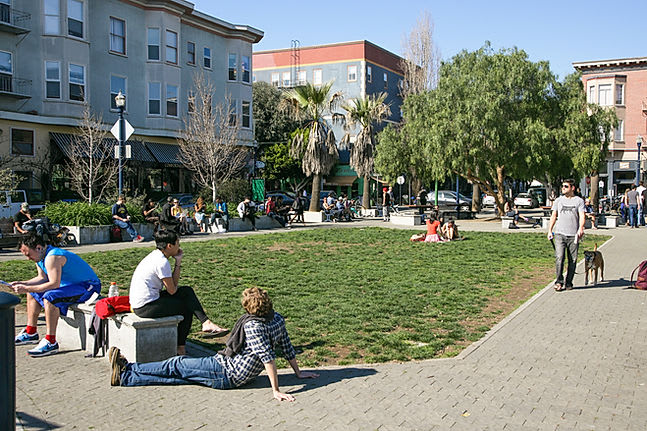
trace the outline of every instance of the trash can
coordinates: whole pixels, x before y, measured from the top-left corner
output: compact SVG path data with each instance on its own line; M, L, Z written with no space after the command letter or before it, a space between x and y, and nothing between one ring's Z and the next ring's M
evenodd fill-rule
M18 297L4 292L0 292L0 407L0 429L5 430L15 430L16 421L15 414L15 346L14 342L15 334L15 324L14 307L21 301Z

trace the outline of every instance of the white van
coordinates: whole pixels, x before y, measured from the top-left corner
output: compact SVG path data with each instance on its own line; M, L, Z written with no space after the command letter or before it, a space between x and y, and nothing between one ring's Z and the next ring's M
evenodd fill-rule
M0 190L0 218L10 218L20 211L22 203L27 201L27 196L25 190L4 191ZM42 205L29 206L33 210L42 208Z

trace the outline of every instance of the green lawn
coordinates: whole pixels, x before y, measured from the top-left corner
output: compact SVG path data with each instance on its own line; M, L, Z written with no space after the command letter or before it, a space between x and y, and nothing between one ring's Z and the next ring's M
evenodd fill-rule
M242 312L240 294L244 288L255 286L269 290L275 309L285 316L293 344L301 352L299 359L305 366L422 359L455 355L468 344L478 339L494 324L548 283L553 278L554 252L544 234L465 233L466 241L438 244L411 243L408 239L414 231L378 228L331 228L259 235L183 244L185 253L181 283L193 286L213 321L231 328ZM125 295L134 267L152 248L84 254L84 258L93 266L102 280L106 291L110 281L116 281ZM0 264L0 278L6 280L31 278L34 273L34 264L27 261L13 261ZM609 237L587 235L580 250L592 248L594 242L601 244ZM194 340L208 344L195 333ZM200 329L194 319L194 330Z

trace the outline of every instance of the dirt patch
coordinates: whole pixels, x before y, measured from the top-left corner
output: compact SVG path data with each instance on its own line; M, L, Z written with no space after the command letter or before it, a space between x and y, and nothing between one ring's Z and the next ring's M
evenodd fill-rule
M273 252L280 251L284 251L288 252L291 254L295 253L294 252L295 244L293 243L278 243L278 242L268 247L268 251Z

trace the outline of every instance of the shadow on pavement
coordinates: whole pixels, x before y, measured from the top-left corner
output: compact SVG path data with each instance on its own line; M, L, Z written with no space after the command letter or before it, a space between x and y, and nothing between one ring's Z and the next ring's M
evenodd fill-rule
M61 428L60 425L45 421L38 418L22 412L17 411L16 414L17 419L16 424L22 427L27 430L34 430L38 431L43 430L51 430Z
M601 288L622 287L629 288L630 284L630 281L622 278L616 280L612 280L598 281L597 285L590 284L586 286L577 286L574 290L598 289Z
M299 379L293 374L279 375L279 384L281 387L294 386L303 386L295 390L286 389L286 393L295 394L322 387L348 379L366 377L374 375L378 372L372 368L360 368L348 367L350 368L328 369L315 369L313 371L319 374L319 378L309 379ZM264 375L258 377L248 385L244 385L241 389L248 388L271 388L268 376Z

